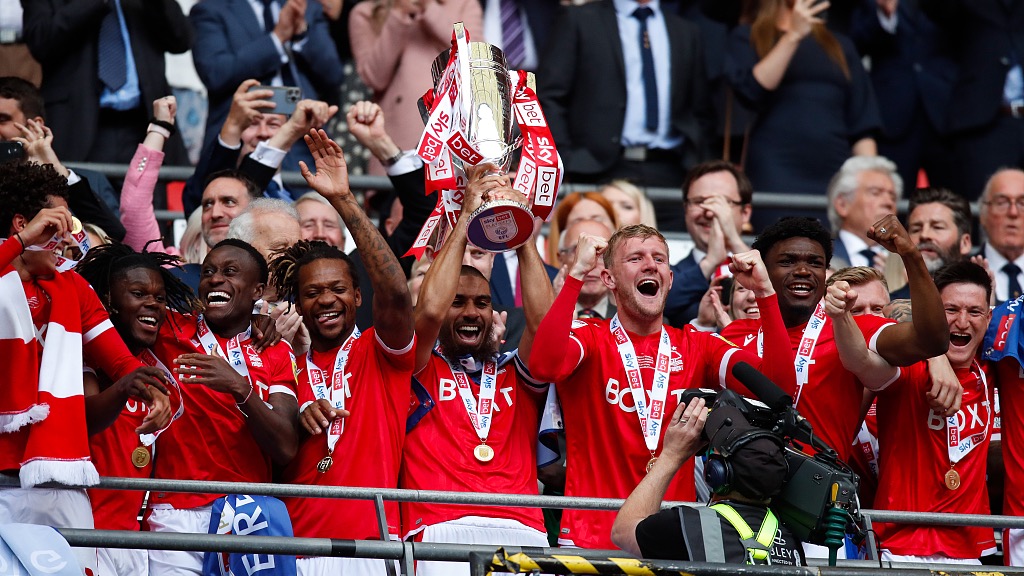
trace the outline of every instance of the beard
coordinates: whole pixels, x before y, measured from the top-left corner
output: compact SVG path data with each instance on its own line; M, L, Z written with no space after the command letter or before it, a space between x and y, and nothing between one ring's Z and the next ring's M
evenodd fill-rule
M933 273L947 264L957 261L957 255L954 254L955 247L945 250L933 243L924 243L919 246L919 250L922 248L933 250L937 255L933 257L924 256L924 260L929 273Z
M495 328L493 324L488 330L486 337L482 339L481 344L474 346L466 345L457 341L454 335L454 331L450 326L440 331L438 338L442 351L447 358L453 359L468 355L481 362L491 359L498 351L500 346L499 339L495 337Z

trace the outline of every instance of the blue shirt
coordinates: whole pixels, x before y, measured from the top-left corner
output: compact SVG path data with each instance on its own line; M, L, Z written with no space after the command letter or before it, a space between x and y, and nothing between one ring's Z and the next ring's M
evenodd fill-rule
M127 71L126 81L124 85L116 91L112 91L105 86L100 97L100 106L120 111L131 110L140 106L141 100L141 93L138 75L131 47L130 38L122 9L119 0L114 0L114 7L118 16L119 27L125 49L125 59Z
M653 15L647 19L648 36L653 54L658 102L658 132L649 132L645 126L645 99L640 42L640 22L632 14L641 4L636 0L613 0L623 52L626 86L626 109L621 142L625 146L641 146L670 149L678 147L684 139L671 128L671 49L664 14L660 9L659 0L652 0L645 5L653 10Z

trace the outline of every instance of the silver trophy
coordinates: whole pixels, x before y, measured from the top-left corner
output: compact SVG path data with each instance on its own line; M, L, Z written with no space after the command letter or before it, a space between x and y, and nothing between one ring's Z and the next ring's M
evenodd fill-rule
M464 107L459 130L473 150L473 154L460 154L456 142L452 155L452 163L464 169L468 166L489 163L496 165L501 174L508 173L515 152L523 141L512 110L514 95L504 54L498 47L482 42L468 42L468 59L469 79L463 77L458 87ZM515 249L529 241L533 231L533 215L528 205L509 200L494 200L485 203L472 213L468 230L468 238L476 247L493 252L502 252ZM446 50L434 60L431 71L435 87L441 81L448 63L450 51ZM454 32L457 38L465 39L465 29L462 22L454 24ZM428 115L426 108L421 100L421 112L426 123ZM533 87L533 76L531 72L527 81Z

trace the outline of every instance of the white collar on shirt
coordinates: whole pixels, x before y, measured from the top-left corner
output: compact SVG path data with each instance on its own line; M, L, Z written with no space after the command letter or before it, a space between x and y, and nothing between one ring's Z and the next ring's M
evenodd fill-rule
M636 0L612 0L617 13L631 16L634 11L641 6L640 2ZM658 17L661 13L660 9L659 0L651 0L643 4L644 5L651 8L654 13L654 17Z

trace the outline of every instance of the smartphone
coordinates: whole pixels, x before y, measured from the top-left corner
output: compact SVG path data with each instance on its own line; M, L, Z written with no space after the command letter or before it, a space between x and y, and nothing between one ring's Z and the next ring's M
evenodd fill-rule
M275 106L270 113L289 116L295 111L297 103L302 99L302 92L301 88L292 86L278 86L258 85L249 89L249 91L258 90L269 90L274 92L270 100L274 102Z
M13 141L7 142L0 142L0 163L10 161L22 160L25 156L25 152L22 142Z

